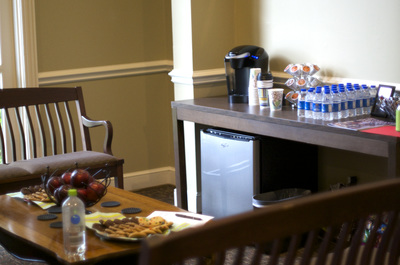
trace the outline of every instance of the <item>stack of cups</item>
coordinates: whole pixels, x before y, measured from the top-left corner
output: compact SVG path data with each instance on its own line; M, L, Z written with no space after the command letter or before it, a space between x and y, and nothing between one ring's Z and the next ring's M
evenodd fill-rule
M265 107L270 106L269 102L269 98L268 91L269 90L273 88L273 78L271 73L259 73L257 76L257 85L258 91L259 105Z
M250 69L249 78L248 97L248 104L251 105L260 105L258 93L257 81L257 77L261 72L261 68L252 68Z

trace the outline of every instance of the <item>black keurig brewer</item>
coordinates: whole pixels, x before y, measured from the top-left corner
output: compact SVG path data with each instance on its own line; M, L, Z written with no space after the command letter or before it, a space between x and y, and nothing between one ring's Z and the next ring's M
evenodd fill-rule
M268 55L264 49L260 47L249 45L244 45L233 48L225 57L225 66L227 82L228 96L230 103L248 103L248 97L249 75L251 68L261 68L262 73L267 73L268 71L269 58Z

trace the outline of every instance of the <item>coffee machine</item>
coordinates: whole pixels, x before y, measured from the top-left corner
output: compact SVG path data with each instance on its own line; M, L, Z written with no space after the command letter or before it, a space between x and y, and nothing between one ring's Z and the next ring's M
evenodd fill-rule
M249 45L244 45L233 48L228 53L225 57L225 67L228 93L229 103L248 103L248 91L250 71L251 68L261 68L262 73L267 73L269 65L269 59L268 55L264 49L260 47Z

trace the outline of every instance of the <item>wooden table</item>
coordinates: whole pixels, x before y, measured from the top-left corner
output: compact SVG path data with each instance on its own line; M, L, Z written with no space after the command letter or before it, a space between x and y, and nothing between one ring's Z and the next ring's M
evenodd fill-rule
M395 137L348 130L328 126L326 121L301 118L297 118L297 112L289 106L284 106L282 111L272 111L268 108L262 108L245 104L229 104L227 97L217 97L213 98L202 98L172 102L175 162L177 195L178 206L187 210L187 193L184 139L184 120L212 127L224 128L253 134L302 143L310 145L327 147L387 158L388 178L400 177L400 165L397 161L399 157L399 138ZM355 118L369 117L366 115Z
M37 216L48 213L36 205L28 203L20 199L11 197L7 195L0 195L0 243L11 252L19 257L23 258L44 260L51 264L74 264L67 261L63 248L63 244L62 229L50 228L50 223L62 220L61 214L57 214L59 218L49 221L41 221L37 220ZM125 263L130 264L135 264L137 256L140 250L140 241L136 242L119 242L102 240L96 236L93 230L87 229L87 249L84 261L79 262L79 264L109 264L112 260L121 264ZM109 212L121 212L122 208L135 207L142 209L142 212L135 214L128 214L125 216L147 216L156 210L167 211L183 211L175 206L144 196L112 187L109 187L106 195L99 203L87 209L92 211ZM122 204L117 207L113 207L109 208L100 206L102 201L117 201Z

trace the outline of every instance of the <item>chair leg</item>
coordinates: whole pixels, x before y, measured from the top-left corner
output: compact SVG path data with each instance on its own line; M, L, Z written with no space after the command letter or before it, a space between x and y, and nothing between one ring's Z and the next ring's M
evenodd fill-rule
M115 171L117 171L116 176L114 179L115 188L116 187L122 189L124 189L124 185L123 172L123 166L122 164L117 166L117 170Z

